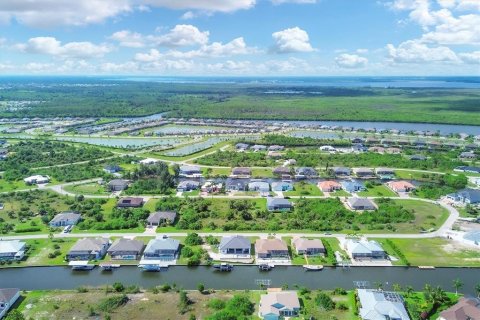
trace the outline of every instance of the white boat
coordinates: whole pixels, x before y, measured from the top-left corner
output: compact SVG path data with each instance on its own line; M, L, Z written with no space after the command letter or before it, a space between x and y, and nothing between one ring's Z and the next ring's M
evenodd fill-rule
M232 271L233 269L233 265L231 265L226 263L223 263L219 264L213 265L213 268L217 269L215 270L224 271Z
M323 270L324 266L322 265L303 265L303 268L307 271L318 271Z
M72 267L72 270L91 270L96 266L93 264L89 264L89 262L87 261L70 261L69 264L70 267Z

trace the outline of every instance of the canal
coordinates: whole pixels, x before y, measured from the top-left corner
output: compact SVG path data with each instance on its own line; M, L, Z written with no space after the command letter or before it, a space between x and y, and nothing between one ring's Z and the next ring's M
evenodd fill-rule
M475 286L480 283L480 268L438 268L430 270L414 268L394 267L353 267L348 269L338 268L326 268L322 271L316 272L308 272L297 266L277 266L274 270L267 272L260 272L256 266L236 266L232 272L219 272L210 267L204 266L190 268L185 266L171 266L167 272L143 272L135 266L123 266L111 272L101 271L98 267L91 271L73 271L67 267L42 267L10 268L0 270L0 287L17 287L23 290L37 290L72 289L82 286L99 286L121 282L126 285L138 285L144 288L148 288L165 283L173 284L186 289L195 289L198 283L203 283L207 288L222 289L260 289L260 283L270 283L270 287L279 287L286 285L293 289L295 285L303 286L313 289L332 289L336 287L352 289L355 281L368 281L373 288L378 283L382 283L385 290L392 289L392 285L397 283L403 286L412 285L414 289L421 290L426 283L434 286L438 285L449 291L454 291L452 284L453 280L458 278L465 284L460 291L467 294L475 294Z

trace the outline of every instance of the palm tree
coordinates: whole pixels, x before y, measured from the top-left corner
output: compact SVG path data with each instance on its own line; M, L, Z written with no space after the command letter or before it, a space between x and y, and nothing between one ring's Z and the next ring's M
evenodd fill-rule
M402 290L402 286L400 284L396 283L394 283L393 286L392 285L394 291L397 292L401 292Z
M461 280L457 278L458 279L453 280L453 286L455 289L457 297L458 295L458 290L462 288L464 284Z
M405 290L407 294L408 297L412 296L411 295L414 291L413 287L409 285L409 286L406 287Z

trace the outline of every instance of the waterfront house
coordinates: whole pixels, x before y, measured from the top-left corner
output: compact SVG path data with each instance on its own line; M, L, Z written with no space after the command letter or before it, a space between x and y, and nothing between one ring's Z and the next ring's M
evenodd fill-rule
M200 189L202 192L209 193L217 193L222 192L223 188L223 183L221 182L216 183L213 181L205 181L203 185L202 185Z
M292 169L288 167L284 166L280 166L282 167L278 167L274 168L273 173L274 174L278 176L287 176L291 175L292 171Z
M411 183L407 181L399 180L401 181L389 181L387 184L388 187L395 192L410 192L416 189L416 187Z
M375 178L375 174L373 170L369 168L355 168L354 171L355 175L359 178L366 179L371 178Z
M142 207L144 202L143 198L135 197L124 197L126 198L121 198L117 203L117 207L120 208L135 208Z
M110 244L109 240L105 238L84 238L78 240L70 250L67 254L67 260L97 260L103 258L106 253L108 248Z
M369 152L383 154L385 152L385 148L380 146L376 146L368 148L368 150Z
M48 176L37 175L33 175L24 179L24 182L29 185L40 184L45 184L49 182L50 181L50 177Z
M283 192L287 191L291 191L294 189L293 184L289 181L281 181L279 182L272 182L271 187L272 187L272 191Z
M455 168L454 171L461 172L476 173L480 174L480 167L468 166L459 166Z
M401 149L399 148L394 147L390 147L385 149L385 153L390 154L399 154L401 153Z
M18 299L20 296L20 289L16 288L0 288L0 319L4 319L3 318L15 303Z
M393 179L395 176L395 172L393 169L385 168L376 168L375 171L376 175L381 179L387 180L388 179Z
M377 208L374 202L367 198L353 197L349 197L347 200L347 205L353 210L376 210Z
M349 176L351 175L351 171L349 168L345 167L333 167L329 170L337 177L342 177Z
M53 219L49 222L49 226L52 227L60 227L71 226L76 225L81 218L81 216L78 212L68 211L67 212L63 212L55 215Z
M299 179L303 179L317 177L318 175L317 171L314 168L310 167L300 167L295 169L295 178Z
M286 148L284 146L278 145L272 145L268 147L268 151L282 151Z
M319 239L294 238L292 241L292 244L297 254L301 255L314 256L322 255L326 254L326 250L321 240Z
M116 165L106 165L103 170L108 173L112 174L120 172L123 169L120 166Z
M199 177L202 175L200 167L196 166L182 165L179 169L179 176L186 177Z
M387 254L384 250L379 243L373 240L359 239L347 239L344 244L344 246L347 252L352 259L356 259L363 260L367 259L370 260L375 259L384 260L388 258Z
M480 299L471 297L461 297L457 303L449 308L441 312L439 316L438 320L473 320L480 319Z
M410 156L410 160L415 161L425 161L427 158L426 157L422 155L417 154L415 155Z
M180 192L187 192L199 189L200 185L201 184L197 181L190 180L186 180L184 181L180 181L177 187L177 191Z
M237 235L232 236L223 236L220 242L218 249L220 254L229 255L250 255L251 247L251 243L249 239L243 236Z
M355 180L345 180L340 183L342 187L346 192L353 193L363 191L367 190L366 189L366 188L362 182Z
M247 179L229 179L231 180L227 180L226 186L226 190L231 191L246 191L248 190L248 186L249 180Z
M235 149L240 151L244 151L248 149L249 147L249 145L244 143L238 143L235 145Z
M0 261L22 260L25 254L26 247L26 243L24 241L16 240L0 240Z
M287 244L283 240L276 238L271 239L257 239L255 243L255 252L258 258L263 259L285 258L289 258L289 253Z
M339 190L341 190L342 187L341 184L336 181L330 180L326 180L328 181L322 181L318 182L317 187L323 192L333 192Z
M268 192L270 191L270 184L267 182L265 181L253 180L248 184L248 189L249 191Z
M110 247L108 248L107 252L111 257L112 260L135 260L139 259L142 253L145 246L144 242L142 241L131 239L121 238L114 241Z
M273 291L272 289L266 294L261 295L260 299L259 308L259 312L258 314L261 319L270 320L276 320L295 317L299 315L300 307L300 302L296 291Z
M457 203L458 204L471 204L471 205L480 203L480 190L478 189L465 188L455 193L454 193L447 195L447 199L449 199Z
M322 151L331 152L335 152L337 151L334 147L327 145L323 145L325 146L320 146L319 150Z
M357 294L360 306L359 313L362 320L378 320L382 319L401 320L411 320L405 308L403 298L398 293L372 289L358 289Z
M177 213L173 211L158 211L156 212L150 213L149 217L147 219L147 226L151 227L154 226L159 226L163 224L167 224L171 225L175 222L177 215Z
M128 188L129 182L128 180L120 179L114 179L110 181L109 181L107 185L107 187L108 191L113 192L117 192L122 191Z
M234 177L243 177L248 178L251 176L252 172L250 168L244 167L236 167L232 169L232 171L231 175Z
M144 251L143 257L142 259L148 260L152 260L171 261L177 259L179 251L180 245L179 239L178 240L164 236L158 237L149 241Z
M267 157L274 158L280 158L284 155L282 153L274 151L268 151L267 156Z
M290 211L292 208L292 204L286 199L282 198L278 198L268 197L267 200L267 209L270 211Z
M253 152L265 151L267 148L267 146L263 145L253 145L251 148L251 150L255 151Z
M471 160L476 158L477 157L475 153L470 151L468 152L462 152L459 156L460 159L464 159Z

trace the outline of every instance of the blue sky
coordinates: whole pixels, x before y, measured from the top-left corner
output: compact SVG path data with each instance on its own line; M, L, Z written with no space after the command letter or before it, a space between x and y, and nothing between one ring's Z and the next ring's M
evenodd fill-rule
M57 0L0 0L0 74L86 74L197 75L412 75L480 75L480 0L77 0L73 1Z

